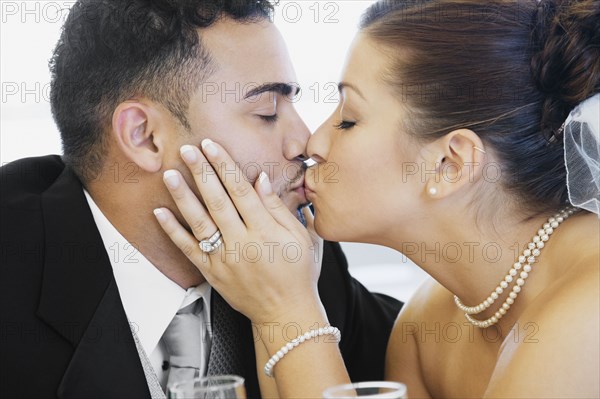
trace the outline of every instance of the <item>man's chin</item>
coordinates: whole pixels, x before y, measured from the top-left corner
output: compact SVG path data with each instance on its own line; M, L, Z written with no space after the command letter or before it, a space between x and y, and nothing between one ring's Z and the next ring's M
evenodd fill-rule
M286 206L290 211L291 213L295 214L298 208L303 207L303 205L301 202L295 201L286 201L284 198L283 201Z
M296 193L292 192L287 194L281 197L280 197L284 203L291 213L295 215L298 220L304 224L305 224L305 221L301 211L300 210L305 207L309 205L309 202L304 198L298 198L301 196L296 195Z
M280 198L289 210L293 213L306 202L306 198L300 198L300 196L296 194L298 193L291 191L293 192L287 192L282 195L280 195Z

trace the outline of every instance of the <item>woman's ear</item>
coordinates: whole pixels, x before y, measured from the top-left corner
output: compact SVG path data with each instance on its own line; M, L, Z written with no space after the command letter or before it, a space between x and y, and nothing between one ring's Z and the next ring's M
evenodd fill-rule
M428 170L426 174L425 189L425 195L434 198L442 198L452 195L467 185L474 183L481 178L487 153L482 141L476 133L468 129L459 129L451 132L433 142L426 145L426 151L423 152Z
M123 155L134 163L143 170L150 173L154 173L160 170L162 166L162 149L156 133L160 124L161 113L155 109L152 103L147 104L140 101L134 100L124 102L118 105L113 113L112 126L112 133L117 146Z

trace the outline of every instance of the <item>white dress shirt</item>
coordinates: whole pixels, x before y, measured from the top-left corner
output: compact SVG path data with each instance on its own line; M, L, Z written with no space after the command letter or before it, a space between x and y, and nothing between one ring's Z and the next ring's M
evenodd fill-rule
M206 282L198 286L185 290L162 273L131 244L126 240L110 222L98 207L87 191L83 190L110 260L118 289L128 321L136 333L145 352L150 355L150 361L161 385L165 389L168 373L162 369L163 363L168 357L162 336L178 310L187 306L199 298L204 299L204 306L199 315L202 320L202 325L207 327L203 333L209 334L207 342L211 342L212 332L210 328L211 288ZM204 352L203 364L200 369L204 375L207 369L209 349ZM204 347L208 349L206 343Z

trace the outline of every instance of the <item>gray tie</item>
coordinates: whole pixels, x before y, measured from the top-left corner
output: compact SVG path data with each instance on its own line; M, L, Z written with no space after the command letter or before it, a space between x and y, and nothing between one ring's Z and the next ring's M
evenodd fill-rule
M203 339L206 339L203 333L203 328L199 314L203 309L204 300L200 298L191 304L179 310L165 331L163 337L169 357L170 368L167 385L168 386L175 382L190 380L199 376L201 372L201 368L203 364L204 351Z

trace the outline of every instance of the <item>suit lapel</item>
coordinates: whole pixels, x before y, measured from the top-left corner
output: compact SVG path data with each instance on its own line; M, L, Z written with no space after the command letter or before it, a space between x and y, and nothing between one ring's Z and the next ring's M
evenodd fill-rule
M63 398L149 398L150 394L139 356L121 303L116 284L113 279L109 285L90 323L76 349L58 389L58 397Z
M58 390L59 397L67 398L78 397L150 397L142 367L116 285L108 257L88 206L79 180L67 166L56 181L41 197L45 231L44 272L37 315L73 345L74 353Z

